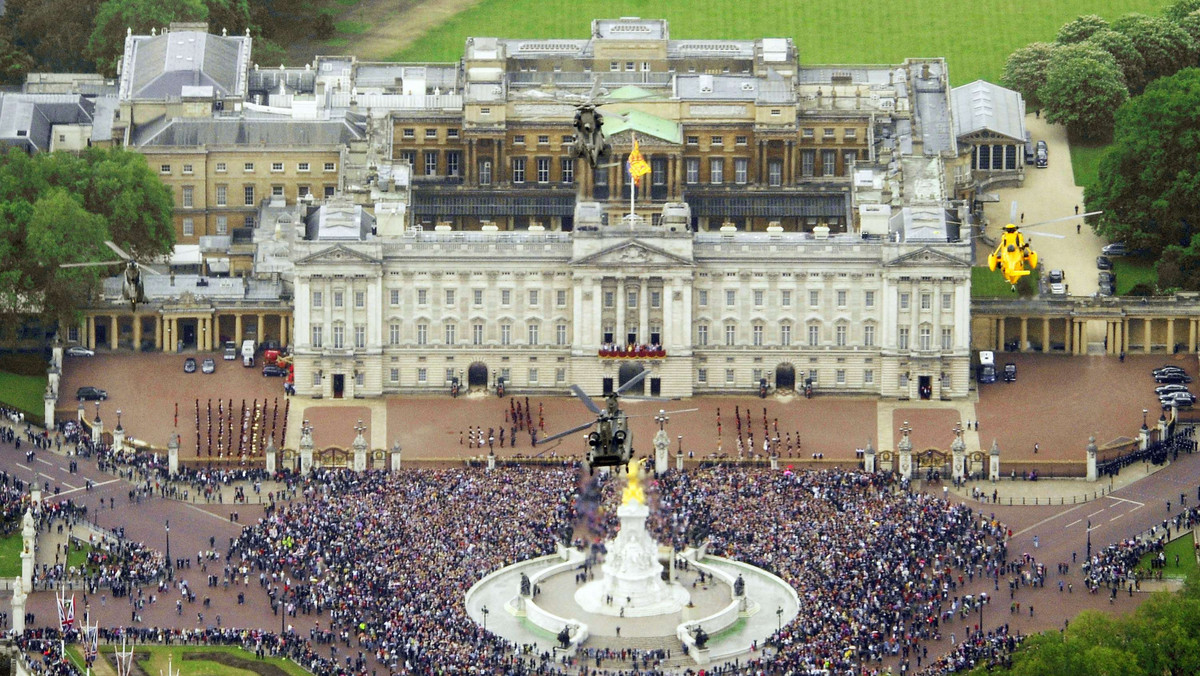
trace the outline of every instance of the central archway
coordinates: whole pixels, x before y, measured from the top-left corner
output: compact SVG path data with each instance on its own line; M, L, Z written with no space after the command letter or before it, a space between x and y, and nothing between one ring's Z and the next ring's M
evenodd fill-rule
M468 383L467 384L469 389L486 389L488 384L488 368L483 362L474 362L468 367L467 376Z
M618 375L618 388L619 388L637 376L645 370L642 364L634 362L625 362L620 367ZM645 393L645 378L637 384L623 393L641 395Z
M795 369L793 365L789 363L782 363L777 366L775 374L775 387L777 391L794 391L795 387Z

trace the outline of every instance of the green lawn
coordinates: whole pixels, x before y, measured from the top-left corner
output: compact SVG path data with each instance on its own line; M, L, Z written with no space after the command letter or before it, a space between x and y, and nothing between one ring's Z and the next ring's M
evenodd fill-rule
M21 572L21 564L20 555L22 551L22 538L20 532L15 533L0 539L0 577L10 578L19 576Z
M809 0L805 2L755 3L750 10L743 0L707 0L703 2L682 2L678 0L616 0L582 10L574 0L482 0L473 8L455 16L388 58L401 61L458 61L468 36L519 38L588 38L591 18L630 16L669 19L672 39L753 39L765 37L792 37L798 47L801 64L897 63L908 57L947 57L954 86L982 78L998 83L1007 55L1032 41L1052 41L1061 25L1082 14L1097 14L1112 20L1132 11L1155 14L1168 3L1164 0L1066 0L1051 3L1038 0L1017 0L1002 3L962 2L955 0L919 0L882 3L859 0Z
M335 23L335 28L338 33L349 35L357 35L366 32L370 26L367 22L344 20Z
M1070 144L1070 152L1075 184L1085 188L1091 185L1097 179L1100 162L1104 154L1109 149L1109 144L1092 145L1072 140Z
M1035 280L1038 271L1020 279L1015 292L998 271L993 272L985 266L976 266L972 268L971 293L972 298L1002 298L1031 297L1035 293L1037 285Z
M25 412L27 420L41 422L43 418L44 406L43 397L47 383L46 375L22 375L0 371L0 403L13 407Z
M84 544L82 548L77 550L72 546L68 554L67 561L68 568L72 566L82 567L86 564L87 557L92 550L91 545Z
M257 665L272 665L281 669L291 676L312 676L309 672L288 660L277 658L256 659L253 653L234 646L155 646L139 645L134 648L134 661L145 674L166 674L169 664L172 671L184 676L255 676ZM81 667L83 663L79 645L74 644L67 647L71 660ZM107 655L115 651L115 646L100 645L99 649L107 662ZM200 655L214 655L217 659L195 659ZM150 658L143 660L142 656L148 653Z
M1117 257L1112 259L1114 266L1114 271L1117 277L1117 295L1127 295L1133 287L1142 284L1148 284L1152 288L1157 287L1157 276L1154 266L1155 261L1149 259L1129 257Z
M1174 578L1181 579L1190 577L1196 574L1198 566L1194 549L1193 537L1190 533L1168 543L1165 548L1166 560L1166 566L1163 570L1163 578ZM1137 566L1144 569L1150 569L1150 563L1155 554L1149 553L1142 557ZM1175 555L1179 555L1179 566L1175 564Z

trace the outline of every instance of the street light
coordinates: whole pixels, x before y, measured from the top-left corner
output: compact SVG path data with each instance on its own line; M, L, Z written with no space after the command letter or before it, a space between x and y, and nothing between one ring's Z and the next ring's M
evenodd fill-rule
M487 618L490 611L485 604L481 609L483 617L483 628L487 631Z
M777 619L777 633L781 632L782 615L784 611L782 605L779 605L776 611Z
M166 539L166 557L168 561L168 580L173 581L173 574L174 564L170 550L170 531L169 520L165 521Z
M1147 420L1148 409L1143 409L1143 423L1142 428L1143 430L1148 429Z
M122 411L121 409L117 409L116 414L118 417L116 428L117 431L122 431L122 426L121 421Z
M101 401L97 400L94 402L95 406L95 416L94 421L97 425L101 422L100 413L100 402Z

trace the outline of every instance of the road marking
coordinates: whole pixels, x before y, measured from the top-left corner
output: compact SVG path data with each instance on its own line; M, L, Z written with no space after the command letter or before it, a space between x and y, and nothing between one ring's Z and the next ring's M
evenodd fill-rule
M50 462L41 458L37 458L36 461L47 465L51 465L54 464Z
M1014 533L1014 536L1022 535L1035 529L1049 522L1064 516L1078 509L1080 509L1087 503L1083 503L1055 515L1046 518L1026 528Z
M59 470L63 472L68 474L72 474L68 468L60 467L58 467Z
M1144 506L1144 503L1117 497L1110 495L1106 495L1108 496L1103 496L1106 498L1128 503L1134 504L1140 506L1138 507Z
M1118 519L1125 515L1123 512L1122 514L1118 514L1118 515L1110 519L1110 522Z
M1069 524L1068 524L1063 528L1069 528L1081 522L1082 520L1083 519L1079 519L1075 521L1074 521Z
M62 482L62 486L63 485L70 489L76 489L79 487L66 483L67 482ZM61 496L61 491L60 494Z
M32 468L28 466L18 463L14 463L16 466L20 468L28 471L32 470Z
M1088 518L1090 518L1106 510L1103 507L1102 509L1097 511L1090 514L1088 514Z
M108 481L97 484L93 484L93 488L96 488L110 484L120 481L120 479L113 479ZM60 493L60 496L65 494L77 492L85 489L86 487L73 487L69 490Z

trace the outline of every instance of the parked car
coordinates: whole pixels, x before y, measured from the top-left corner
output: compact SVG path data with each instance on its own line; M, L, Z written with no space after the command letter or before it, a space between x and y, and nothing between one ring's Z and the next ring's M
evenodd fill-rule
M1004 367L1004 373L1003 377L1005 382L1015 382L1017 378L1017 365L1012 362L1007 362Z
M263 367L263 376L284 377L288 376L288 369L285 367L272 364L268 364Z
M197 367L196 359L192 357L185 358L183 369L185 373L193 373L196 371Z
M1036 142L1035 153L1035 166L1038 168L1044 168L1048 167L1048 146L1044 140L1040 140Z
M258 352L264 352L268 350L280 351L281 347L279 341L273 340L268 340L261 342L258 346Z
M65 350L65 355L73 357L91 357L95 355L94 350L81 346L71 346Z
M1098 272L1098 280L1100 284L1115 285L1116 281L1116 276L1114 272L1102 270L1103 271Z
M1157 383L1165 384L1188 383L1192 382L1192 378L1185 373L1179 372L1166 372L1168 373L1158 374L1154 378Z
M1066 291L1065 280L1065 273L1060 269L1053 269L1048 272L1047 280L1049 285L1050 293L1056 295L1065 295Z
M1168 364L1158 367L1152 370L1152 375L1156 376L1162 373L1175 372L1185 373L1185 369L1177 365Z
M1157 396L1161 396L1180 392L1189 392L1188 387L1183 384L1167 384L1155 388L1155 392Z
M1173 405L1179 407L1189 407L1196 403L1197 397L1191 393L1183 392L1168 394L1160 397L1160 402L1164 405Z
M1112 260L1106 256L1102 255L1097 257L1096 262L1098 270L1113 270L1113 265Z
M1103 284L1103 283L1099 285L1098 291L1098 295L1105 297L1110 297L1115 295L1115 287L1110 284Z
M1025 138L1024 155L1026 165L1033 164L1035 160L1035 147L1030 133L1026 131Z
M85 386L77 389L76 398L81 401L103 401L107 399L107 392L102 389L90 386Z
M1101 251L1104 256L1115 257L1128 255L1128 249L1125 243L1115 242L1104 246Z
M215 360L211 358L206 358L202 361L201 368L201 372L207 374L211 374L215 372Z
M236 360L238 356L238 345L233 341L225 341L223 347L223 360Z

